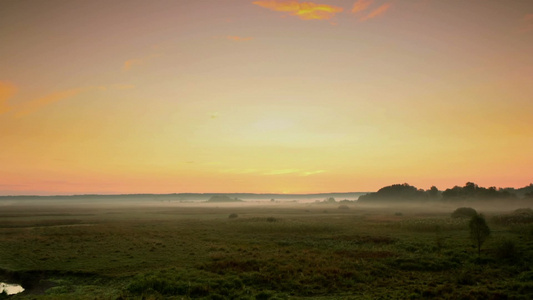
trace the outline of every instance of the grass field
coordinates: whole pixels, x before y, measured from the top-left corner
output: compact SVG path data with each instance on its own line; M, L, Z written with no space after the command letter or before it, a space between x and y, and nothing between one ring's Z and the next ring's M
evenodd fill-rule
M348 204L349 209L339 209L339 204L259 203L221 204L191 203L139 203L93 204L41 203L35 201L31 203L11 203L0 206L0 279L5 282L22 284L26 292L8 297L15 299L299 299L419 299L432 298L455 299L533 299L533 224L530 219L505 218L513 211L483 211L492 231L479 256L469 237L468 220L449 217L454 208L374 208Z

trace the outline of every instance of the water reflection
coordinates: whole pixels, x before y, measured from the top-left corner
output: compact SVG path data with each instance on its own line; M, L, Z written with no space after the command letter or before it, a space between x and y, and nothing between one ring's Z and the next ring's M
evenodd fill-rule
M4 291L9 295L20 293L24 291L24 288L21 286L17 284L9 284L1 282L0 283L0 293L4 292Z

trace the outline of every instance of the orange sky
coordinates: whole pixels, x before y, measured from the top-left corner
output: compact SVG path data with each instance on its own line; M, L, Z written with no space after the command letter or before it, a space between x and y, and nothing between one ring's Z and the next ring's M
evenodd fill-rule
M533 181L533 1L467 0L434 1L430 0L325 0L316 2L267 0L141 1L33 1L0 1L0 195L33 194L236 192L310 193L340 191L372 191L389 184L406 182L423 189L435 184L440 190L472 181L482 186L522 187Z

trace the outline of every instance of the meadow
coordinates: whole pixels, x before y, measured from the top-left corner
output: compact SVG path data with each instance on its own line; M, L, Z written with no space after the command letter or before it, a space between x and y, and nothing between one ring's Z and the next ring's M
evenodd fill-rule
M161 202L80 203L27 201L4 203L0 206L0 281L21 284L26 290L22 293L10 296L1 296L16 299L317 299L533 299L533 224L530 217L513 218L513 210L478 210L484 214L492 231L479 256L469 236L468 219L450 217L455 206L370 207L351 203L340 209L338 203L247 202L238 204Z

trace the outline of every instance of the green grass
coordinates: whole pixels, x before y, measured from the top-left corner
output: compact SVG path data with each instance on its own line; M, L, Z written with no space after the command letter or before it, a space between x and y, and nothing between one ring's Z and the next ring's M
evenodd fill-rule
M339 210L336 205L312 204L268 204L239 205L169 204L158 206L68 206L3 206L0 221L0 266L2 279L23 284L27 291L11 298L22 299L286 299L314 298L319 299L419 299L431 298L456 299L488 299L492 298L529 299L533 297L533 231L530 223L501 222L503 213L486 216L493 233L483 247L480 259L468 236L468 220L452 219L449 212L404 210L398 215L398 209L374 209L351 205L349 210ZM237 218L227 218L231 213L238 214Z

